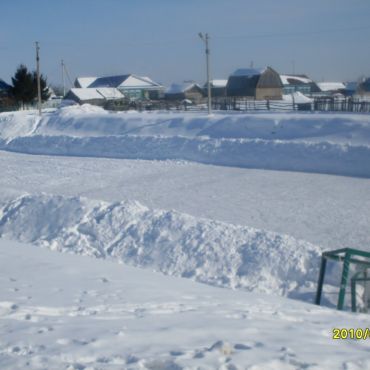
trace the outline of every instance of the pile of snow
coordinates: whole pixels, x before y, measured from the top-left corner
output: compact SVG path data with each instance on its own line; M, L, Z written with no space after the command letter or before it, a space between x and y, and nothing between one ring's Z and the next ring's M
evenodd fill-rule
M69 136L28 136L16 138L5 144L0 145L0 149L21 153L72 156L85 156L115 158L159 160L173 159L194 161L207 164L276 170L282 170L321 173L363 177L370 177L370 147L364 146L353 146L342 144L316 143L305 143L282 141L271 141L256 139L222 139L171 137L147 137L129 135L125 136L89 137L78 138Z
M127 201L116 203L111 203L89 200L83 198L41 195L29 195L18 198L5 204L0 211L0 233L1 237L34 243L56 250L101 258L112 258L133 265L157 270L166 274L191 278L201 282L214 285L289 296L299 298L304 294L307 300L307 289L311 294L317 278L321 249L307 242L301 241L288 236L242 226L238 226L210 220L197 218L174 211L152 210L136 202Z
M313 103L314 100L306 96L300 92L294 92L293 94L285 95L283 95L283 101L285 102L298 104L302 104Z

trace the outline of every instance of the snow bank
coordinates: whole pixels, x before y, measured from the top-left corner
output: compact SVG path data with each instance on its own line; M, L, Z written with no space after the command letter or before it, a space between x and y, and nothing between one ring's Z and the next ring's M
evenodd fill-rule
M370 177L370 116L362 114L327 114L281 113L259 114L217 113L210 117L197 113L167 113L149 112L113 113L88 105L67 107L45 114L40 121L33 113L9 113L0 114L0 149L33 154L87 156L135 159L182 159L211 164L255 168L314 172L353 176Z
M194 217L174 211L151 210L136 202L109 203L89 200L83 198L41 195L20 197L4 205L0 211L0 236L25 242L30 242L56 250L103 258L111 258L133 265L157 270L166 274L190 278L213 285L298 297L303 296L307 299L307 289L312 291L312 285L316 283L321 249L307 242L297 240L289 236Z
M364 146L353 146L346 144L316 143L306 143L290 141L273 141L257 139L218 139L202 138L137 136L129 135L123 136L89 137L79 138L68 136L29 136L16 138L9 142L2 144L2 149L15 152L34 154L73 156L87 156L113 158L160 160L179 159L193 161L208 164L277 170L300 171L363 177L370 177L370 147Z

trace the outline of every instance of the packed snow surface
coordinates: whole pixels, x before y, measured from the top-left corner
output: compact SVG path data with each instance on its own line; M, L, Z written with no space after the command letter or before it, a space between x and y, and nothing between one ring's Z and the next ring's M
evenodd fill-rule
M0 201L6 202L27 193L36 194L41 192L69 196L78 196L102 200L112 203L124 200L136 200L150 208L173 210L199 217L213 219L237 225L243 225L290 235L297 239L303 239L327 249L335 249L348 247L365 249L370 247L369 221L370 217L370 179L293 172L269 171L199 164L194 162L134 160L49 156L34 156L0 151Z
M0 366L2 370L27 369L110 370L135 369L148 370L214 369L243 370L344 369L359 370L370 369L369 340L332 340L333 328L367 328L369 323L367 315L353 315L275 296L216 288L123 265L71 255L55 253L28 245L19 244L1 239L0 244L1 275L0 280Z

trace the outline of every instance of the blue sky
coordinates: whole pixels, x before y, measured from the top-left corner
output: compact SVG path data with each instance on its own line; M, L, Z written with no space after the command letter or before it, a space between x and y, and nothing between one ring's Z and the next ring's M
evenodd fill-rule
M64 59L72 79L77 76L95 76L131 73L146 75L165 84L191 79L201 82L205 81L205 61L203 44L197 35L200 31L209 33L211 38L211 73L213 78L226 78L234 69L250 66L252 60L255 67L270 66L282 73L291 73L294 69L296 73L304 73L317 80L355 80L363 75L370 76L370 0L254 0L58 0L0 0L0 77L8 82L20 63L24 63L31 69L35 68L34 42L39 40L41 48L41 69L51 83L61 84L60 60Z

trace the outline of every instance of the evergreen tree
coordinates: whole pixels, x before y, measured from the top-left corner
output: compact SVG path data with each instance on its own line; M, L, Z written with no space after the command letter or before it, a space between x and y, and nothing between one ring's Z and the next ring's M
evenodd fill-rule
M15 100L20 103L24 106L24 104L29 104L37 101L38 94L37 85L37 71L30 72L25 65L20 65L17 70L12 80L13 87L11 88L11 92ZM42 75L40 75L41 99L42 101L46 101L50 96L50 94L47 85L47 79Z
M35 96L34 87L34 81L32 73L29 72L26 66L21 64L16 71L14 77L12 77L12 85L11 92L15 100L20 103L24 106L24 104L30 103L34 100Z

